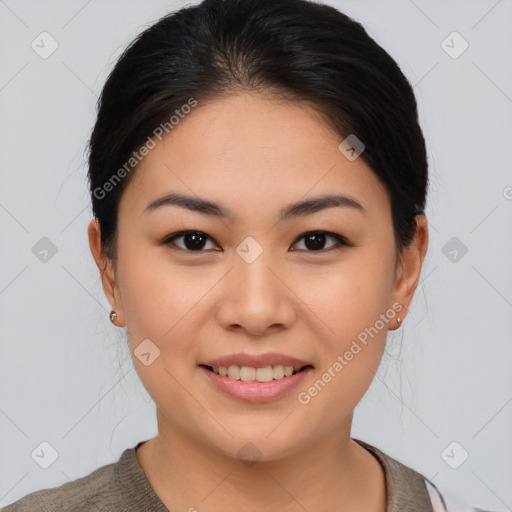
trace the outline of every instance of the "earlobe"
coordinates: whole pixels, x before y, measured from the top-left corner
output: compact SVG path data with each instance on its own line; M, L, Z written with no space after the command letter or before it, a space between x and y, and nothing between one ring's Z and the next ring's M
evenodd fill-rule
M106 255L101 239L101 228L98 219L94 218L89 222L88 231L89 246L94 260L100 272L103 290L107 298L111 305L112 309L116 311L117 315L116 325L120 322L122 315L122 309L116 293L117 288L115 278L115 274L112 261Z

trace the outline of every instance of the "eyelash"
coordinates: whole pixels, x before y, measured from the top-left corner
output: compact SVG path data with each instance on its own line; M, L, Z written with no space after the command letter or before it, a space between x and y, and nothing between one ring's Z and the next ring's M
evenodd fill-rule
M293 245L297 244L302 239L310 235L315 235L319 234L334 238L337 242L337 244L327 249L312 250L302 249L298 250L313 253L325 253L334 250L338 250L344 247L350 247L352 246L343 236L327 231L318 230L316 231L309 231L304 233L294 241ZM212 237L201 231L189 230L181 231L168 236L162 242L163 245L174 245L173 250L179 250L190 253L203 253L208 251L200 250L195 251L180 247L179 247L174 244L174 239L175 240L189 234L194 234L204 236L218 245Z

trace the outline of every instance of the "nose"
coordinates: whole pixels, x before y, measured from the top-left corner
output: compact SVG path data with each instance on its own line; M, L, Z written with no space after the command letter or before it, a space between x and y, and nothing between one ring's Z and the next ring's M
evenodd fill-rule
M276 332L290 327L296 319L296 310L295 303L297 299L290 288L283 271L276 264L265 257L265 252L252 263L248 263L241 258L235 257L234 267L228 274L224 281L216 313L218 322L227 330L244 330L251 335L260 336Z

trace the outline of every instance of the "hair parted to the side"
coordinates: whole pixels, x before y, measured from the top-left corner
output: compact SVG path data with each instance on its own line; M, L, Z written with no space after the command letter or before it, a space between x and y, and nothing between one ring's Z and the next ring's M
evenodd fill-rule
M100 223L102 243L109 258L116 260L117 214L120 196L137 169L124 173L121 182L105 193L104 185L132 156L154 131L193 98L200 106L202 101L243 91L276 95L286 100L305 101L313 106L340 136L340 141L354 133L366 146L361 156L389 192L397 253L412 242L416 229L416 214L424 212L428 185L427 157L424 138L418 122L417 105L412 87L394 60L367 33L362 25L330 6L305 0L205 0L199 4L183 8L167 15L141 33L126 49L109 75L98 102L97 119L90 138L88 175L94 215Z

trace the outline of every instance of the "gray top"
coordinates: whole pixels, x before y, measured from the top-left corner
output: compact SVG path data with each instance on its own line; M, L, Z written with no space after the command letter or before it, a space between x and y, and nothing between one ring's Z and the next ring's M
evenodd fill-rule
M88 475L54 488L35 491L2 509L2 512L91 512L101 511L116 512L169 512L152 488L136 456L136 450L144 441L140 441L136 446L124 450L117 462L102 466ZM353 439L372 453L382 465L385 473L388 500L386 512L434 512L424 476L394 459L368 443Z

